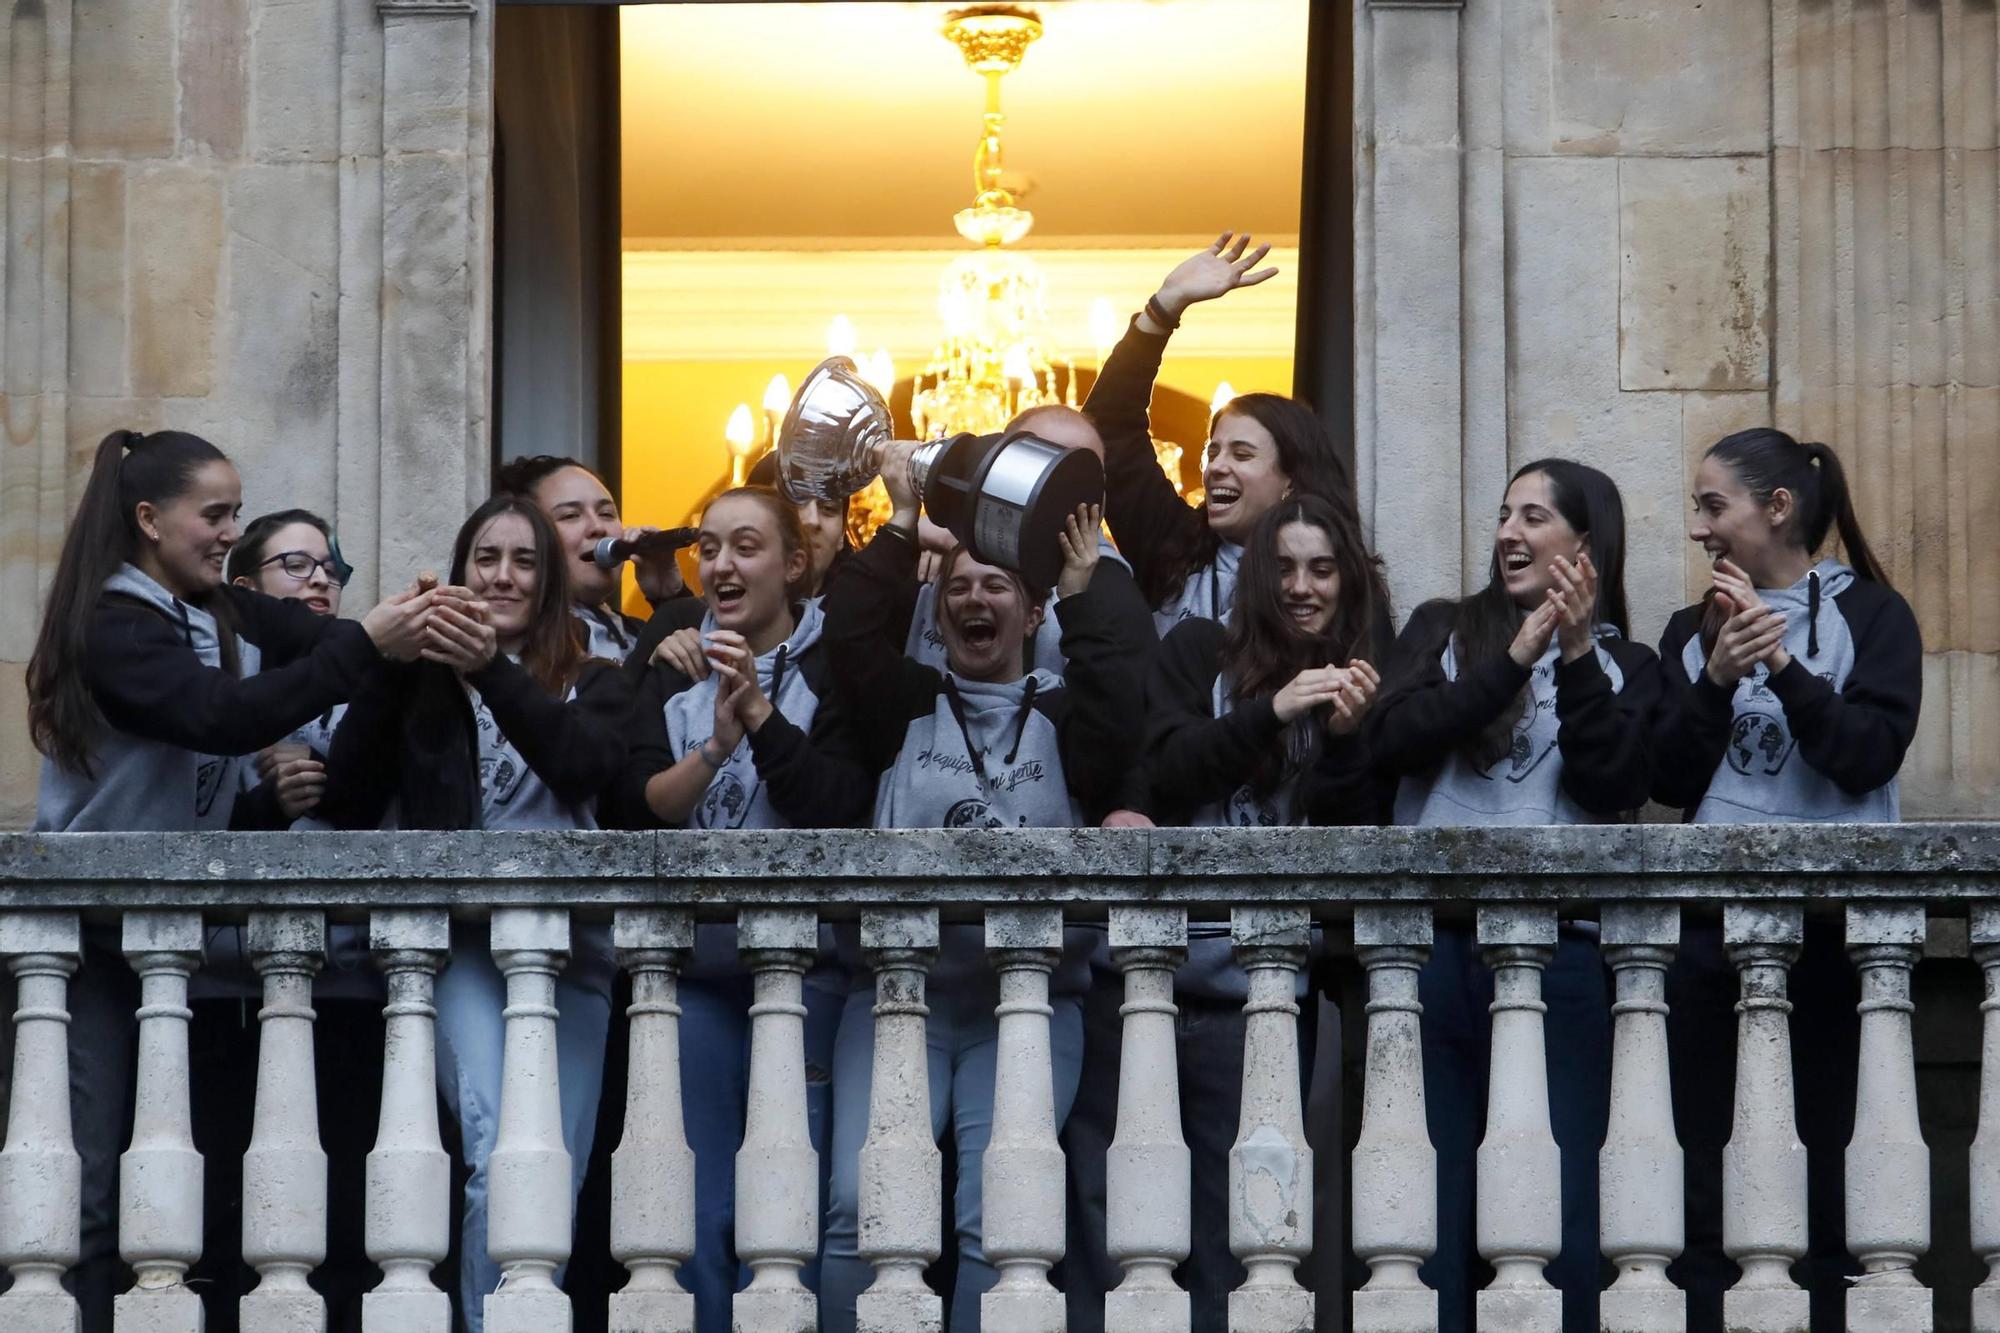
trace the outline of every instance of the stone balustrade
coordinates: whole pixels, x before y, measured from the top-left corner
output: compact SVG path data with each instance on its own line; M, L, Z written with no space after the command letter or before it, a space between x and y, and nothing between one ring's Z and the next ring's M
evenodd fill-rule
M860 1304L863 1328L899 1333L940 1329L940 1305L920 1277L938 1249L941 1179L921 1078L925 979L944 922L980 922L1001 983L999 1074L985 1184L987 1256L1002 1276L982 1305L988 1330L1060 1330L1065 1169L1052 1118L1048 987L1066 921L1101 923L1124 987L1124 1078L1108 1168L1108 1250L1125 1275L1105 1304L1111 1330L1188 1330L1189 1301L1172 1276L1194 1226L1224 1227L1248 1275L1229 1303L1231 1329L1292 1333L1314 1326L1316 1297L1300 1270L1313 1244L1313 1162L1299 1096L1296 983L1315 936L1365 977L1367 1050L1349 1235L1369 1274L1350 1308L1356 1333L1433 1328L1437 1301L1417 1271L1436 1243L1436 1164L1426 1132L1416 979L1438 928L1469 929L1496 977L1487 1132L1478 1154L1478 1246L1496 1272L1477 1305L1482 1330L1558 1330L1561 1304L1542 1271L1559 1244L1557 1155L1551 1134L1541 982L1562 919L1594 921L1615 991L1609 1131L1600 1158L1601 1247L1618 1271L1602 1298L1605 1330L1684 1330L1685 1300L1665 1272L1683 1244L1682 1156L1671 1114L1665 976L1685 929L1717 930L1740 981L1734 1132L1722 1168L1726 1248L1744 1272L1726 1299L1730 1328L1803 1330L1806 1298L1788 1269L1805 1248L1805 1169L1795 1124L1787 977L1809 917L1839 923L1861 984L1859 1099L1845 1162L1847 1243L1866 1271L1847 1297L1851 1329L1930 1329L1932 1297L1911 1270L1930 1243L1929 1163L1916 1116L1910 980L1933 917L1962 920L1987 984L1980 1134L1971 1152L1972 1246L1994 1272L1972 1295L1975 1328L2000 1326L2000 975L2000 824L1813 827L579 834L0 835L0 956L17 983L11 1104L0 1164L0 1328L26 1333L75 1327L62 1276L77 1259L79 1175L67 1094L67 995L87 930L110 926L141 982L135 1126L124 1159L120 1246L140 1278L116 1309L119 1332L201 1327L183 1276L201 1250L202 1176L188 1117L187 989L207 922L244 921L263 993L254 1134L244 1164L245 1256L260 1280L241 1302L244 1329L320 1327L309 1275L326 1250L326 1165L313 1112L312 982L331 924L365 922L389 994L380 1130L367 1164L367 1249L385 1275L363 1310L369 1333L447 1333L451 1315L432 1269L448 1249L449 1180L432 1097L433 992L453 916L485 918L507 991L504 1097L492 1172L490 1247L509 1280L487 1307L489 1328L563 1330L571 1310L551 1276L570 1256L570 1169L555 1104L553 979L575 923L610 922L618 959L631 975L630 1078L622 1140L613 1156L611 1250L631 1279L611 1300L614 1329L691 1330L692 1307L675 1274L694 1249L693 1159L681 1124L677 978L698 921L734 922L755 986L747 1125L737 1165L737 1247L752 1277L737 1299L738 1328L811 1330L816 1306L800 1275L819 1243L803 1085L800 988L822 921L852 924L877 984L871 1126L862 1155L861 1253L877 1271ZM1228 1217L1191 1217L1174 1057L1172 969L1186 953L1189 920L1227 920L1249 983L1242 1117L1230 1158Z

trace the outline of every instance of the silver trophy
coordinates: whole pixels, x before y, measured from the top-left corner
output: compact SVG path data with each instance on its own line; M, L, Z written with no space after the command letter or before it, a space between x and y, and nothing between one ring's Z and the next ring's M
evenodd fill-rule
M1066 449L1023 430L983 436L967 434L921 444L909 460L911 486L933 521L953 534L977 560L1019 572L1031 587L1046 588L1055 582L1063 561L1058 535L1079 504L1102 504L1104 477L1100 460L1090 451ZM787 412L775 442L780 489L797 504L812 500L843 501L875 479L878 451L894 440L893 416L886 401L847 357L833 356L820 363L803 381Z

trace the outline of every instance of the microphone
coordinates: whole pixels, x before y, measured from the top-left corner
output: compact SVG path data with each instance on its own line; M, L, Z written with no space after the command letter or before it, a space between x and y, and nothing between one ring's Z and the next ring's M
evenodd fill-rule
M699 529L694 527L677 527L654 532L630 541L621 538L607 537L599 540L592 553L592 561L601 568L611 569L633 556L647 558L668 555L699 540Z

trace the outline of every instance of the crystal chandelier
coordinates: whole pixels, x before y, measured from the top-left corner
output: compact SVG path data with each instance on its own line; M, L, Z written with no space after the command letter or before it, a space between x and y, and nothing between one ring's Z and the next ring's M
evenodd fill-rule
M1018 207L1003 182L1001 79L1018 66L1029 44L1041 36L1043 26L1034 11L1013 5L988 4L952 12L943 32L959 48L970 68L984 77L987 86L981 136L973 157L975 203L954 216L956 231L979 249L951 261L940 279L939 314L946 334L914 381L911 410L918 439L933 439L962 432L996 433L1018 412L1044 403L1075 402L1076 385L1047 335L1043 277L1031 257L1005 249L1028 234L1033 214Z

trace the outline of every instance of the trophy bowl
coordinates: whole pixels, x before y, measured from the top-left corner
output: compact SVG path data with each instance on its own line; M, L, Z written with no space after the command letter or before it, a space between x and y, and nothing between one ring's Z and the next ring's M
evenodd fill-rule
M854 362L843 356L831 356L811 370L793 398L776 437L779 489L796 504L815 500L842 501L866 486L875 478L874 451L894 437L893 416L881 394L861 376Z

